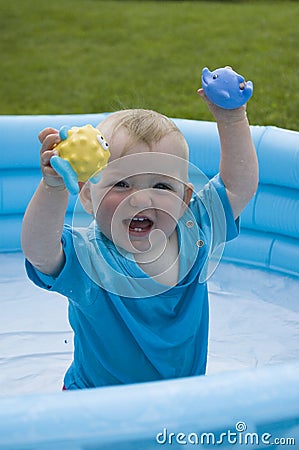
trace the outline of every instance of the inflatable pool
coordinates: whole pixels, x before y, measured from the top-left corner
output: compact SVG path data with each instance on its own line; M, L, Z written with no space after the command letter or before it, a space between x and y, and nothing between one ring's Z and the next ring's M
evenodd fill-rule
M160 447L181 448L192 446L231 448L257 448L289 446L296 449L299 444L299 301L299 133L274 127L252 126L251 130L259 158L260 180L258 192L242 214L240 237L226 246L221 263L209 281L211 304L211 329L208 370L207 376L73 392L60 392L63 376L72 354L72 335L66 317L66 303L61 296L44 292L32 285L26 278L20 246L20 232L23 213L40 179L38 133L44 126L50 126L98 124L106 114L86 115L32 116L1 116L0 205L0 282L1 292L0 309L0 449L54 449L152 450ZM215 123L173 119L189 141L191 162L211 178L218 170L219 160L219 142ZM67 220L71 220L76 197L70 197Z

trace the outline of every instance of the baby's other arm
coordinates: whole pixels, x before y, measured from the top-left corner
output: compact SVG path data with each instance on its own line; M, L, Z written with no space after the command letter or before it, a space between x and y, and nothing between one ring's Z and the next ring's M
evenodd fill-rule
M202 89L197 92L206 102L217 123L221 146L220 175L226 188L227 194L231 204L235 218L237 218L255 193L258 185L258 163L255 148L252 139L246 113L246 105L239 108L230 110L221 108L212 103L205 95Z
M39 135L39 139L42 144L40 158L43 177L26 210L23 221L21 243L22 241L22 249L26 257L36 269L43 273L55 276L59 274L64 264L65 258L61 243L61 239L66 209L68 201L68 193L62 180L50 166L50 158L56 152L52 149L60 140L58 131L52 128L46 128Z

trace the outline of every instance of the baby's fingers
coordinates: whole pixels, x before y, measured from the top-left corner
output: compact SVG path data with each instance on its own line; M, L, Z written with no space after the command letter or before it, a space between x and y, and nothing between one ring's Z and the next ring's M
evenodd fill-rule
M44 184L49 187L61 190L65 189L64 181L61 177L51 166L50 161L53 156L57 154L55 147L61 140L58 130L51 128L46 128L39 133L38 137L42 145L40 152L40 161Z
M50 164L50 159L56 154L55 150L44 150L46 151L41 151L41 155L40 160L42 166L45 167L49 166Z
M47 134L46 136L42 142L41 153L42 154L49 151L53 150L53 149L57 143L58 144L61 140L60 137L58 133Z
M43 175L47 177L52 177L61 179L61 178L53 168L49 165L44 167L43 168Z
M55 134L59 134L58 130L54 128L50 127L48 127L44 129L38 134L38 138L41 143L43 143L43 142L48 135Z

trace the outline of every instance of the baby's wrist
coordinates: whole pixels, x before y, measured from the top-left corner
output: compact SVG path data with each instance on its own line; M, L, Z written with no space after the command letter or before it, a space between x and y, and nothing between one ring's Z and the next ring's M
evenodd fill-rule
M220 125L227 126L241 124L243 123L248 124L248 120L247 116L246 111L243 111L231 110L229 114L226 114L221 117L216 118L217 124Z
M66 187L64 183L57 179L56 181L54 177L49 178L44 176L42 179L43 184L46 189L58 191L62 191L66 190Z

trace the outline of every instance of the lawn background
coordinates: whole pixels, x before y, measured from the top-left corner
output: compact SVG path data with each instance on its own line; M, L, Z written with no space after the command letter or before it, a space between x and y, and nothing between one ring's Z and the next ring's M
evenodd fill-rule
M299 72L298 34L299 2L289 1L158 1L34 0L0 0L0 51L1 59L0 114L50 114L89 113L115 110L126 107L139 107L155 109L169 116L208 120L212 118L205 105L195 93L200 85L201 70L205 65L212 69L228 64L254 82L254 96L247 106L251 124L272 125L299 130L298 112L299 96L298 76Z

